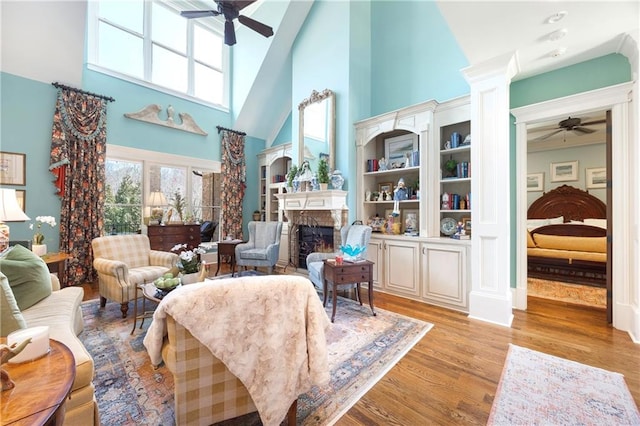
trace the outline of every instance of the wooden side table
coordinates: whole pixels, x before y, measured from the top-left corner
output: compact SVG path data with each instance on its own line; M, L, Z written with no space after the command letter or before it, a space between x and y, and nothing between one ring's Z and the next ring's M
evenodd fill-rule
M8 363L3 365L16 385L13 389L0 392L0 417L2 425L62 425L64 420L66 400L69 396L76 372L75 358L67 346L60 342L50 339L50 352L44 356L34 360L17 364ZM1 338L0 343L6 343L6 338Z
M66 272L66 266L67 260L71 258L72 256L66 253L48 253L41 257L48 266L50 272L57 273L60 283L61 288L67 287Z
M374 263L368 260L360 261L356 263L351 263L345 262L339 265L335 263L335 259L325 259L323 271L323 306L326 306L329 281L332 285L332 313L331 322L334 322L337 300L337 290L339 285L356 284L357 298L362 306L362 300L360 294L360 282L368 282L368 293L369 303L373 315L376 315L373 302L373 267Z
M232 276L234 276L235 272L235 247L239 244L244 242L241 240L223 240L218 242L218 255L217 260L218 264L215 276L217 276L219 271L223 256L229 259L229 262L231 266Z
M132 330L130 334L134 333L138 320L141 320L140 328L142 328L145 319L153 317L153 311L146 311L146 299L155 303L160 303L161 299L156 298L155 295L157 288L153 283L146 283L137 285L136 294L136 298L134 302L134 313L133 320L134 318L133 326ZM142 312L138 315L138 301L137 292L141 291L143 296L142 303Z

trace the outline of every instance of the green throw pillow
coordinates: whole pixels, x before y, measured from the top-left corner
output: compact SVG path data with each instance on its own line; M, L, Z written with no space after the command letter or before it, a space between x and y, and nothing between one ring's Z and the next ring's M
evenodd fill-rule
M5 337L10 333L16 330L28 327L19 309L12 291L6 276L0 272L0 336Z
M28 249L20 245L17 245L6 251L0 259L0 270L7 278L16 301L20 310L27 309L51 294L51 280L48 268L46 264L43 260Z

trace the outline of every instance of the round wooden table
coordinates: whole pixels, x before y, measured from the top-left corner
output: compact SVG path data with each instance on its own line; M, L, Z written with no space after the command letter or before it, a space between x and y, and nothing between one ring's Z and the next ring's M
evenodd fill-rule
M2 366L9 374L15 385L13 389L0 392L0 417L3 425L63 425L65 410L64 406L72 387L76 372L75 358L67 346L60 342L50 339L50 352L44 356L34 360L17 364L7 363ZM0 343L6 343L6 338L1 338Z

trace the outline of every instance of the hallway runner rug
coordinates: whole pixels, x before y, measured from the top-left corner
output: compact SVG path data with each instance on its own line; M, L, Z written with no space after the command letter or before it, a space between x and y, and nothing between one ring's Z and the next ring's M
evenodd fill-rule
M640 425L640 413L626 384L623 375L510 344L505 363L487 425L520 425L529 424L552 425Z
M367 304L361 305L349 299L339 298L335 321L327 332L329 363L331 374L330 384L322 388L315 387L308 393L300 396L298 402L297 425L329 425L334 423L345 413L379 380L432 328L431 324L377 308L375 318ZM153 370L142 342L151 319L145 320L142 329L136 328L134 334L130 335L133 325L133 302L131 302L127 319L121 319L120 304L108 303L105 309L99 309L99 300L85 302L82 304L85 326L80 338L94 360L96 373L94 379L95 391L102 425L171 425L175 424L174 411L173 376L163 363L158 370ZM261 425L257 412L223 424L228 425ZM328 315L332 305L328 303L326 309Z

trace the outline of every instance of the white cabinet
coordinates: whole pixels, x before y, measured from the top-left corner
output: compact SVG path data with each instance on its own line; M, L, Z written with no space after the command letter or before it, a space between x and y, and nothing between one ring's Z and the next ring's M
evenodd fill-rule
M450 244L439 242L435 243L421 243L421 256L422 296L424 300L432 303L466 311L468 307L467 297L468 289L468 259L467 252L469 244Z
M374 289L379 290L383 290L383 260L384 262L383 253L383 241L378 239L372 238L369 243L366 254L367 255L367 259L374 263L373 270L373 283Z
M384 241L384 263L385 289L396 294L416 297L420 294L419 285L419 267L420 263L419 248L419 243L414 241L407 241L391 239Z

